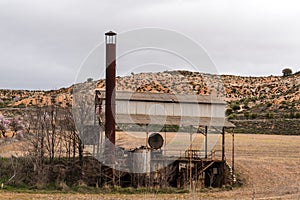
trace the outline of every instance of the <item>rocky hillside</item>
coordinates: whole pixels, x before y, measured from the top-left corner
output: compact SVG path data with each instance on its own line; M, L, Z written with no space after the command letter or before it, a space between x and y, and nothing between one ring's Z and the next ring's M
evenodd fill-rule
M279 115L282 117L289 115L296 115L293 117L298 117L300 109L300 73L285 77L279 76L257 77L245 77L229 75L225 75L219 76L186 71L167 71L156 73L147 73L133 74L129 76L121 77L117 77L117 90L122 91L150 92L159 93L189 94L202 95L215 95L224 98L228 103L227 115L231 118L255 118L262 115L268 118L274 118L274 116ZM56 104L64 107L72 105L72 96L73 86L67 88L63 88L58 90L46 91L0 90L0 107L22 107L47 105ZM98 88L105 89L105 80L91 81L90 84L97 84Z
M68 87L70 88L62 88L58 90L44 91L40 91L18 90L0 90L0 108L12 108L21 108L33 106L41 106L50 105L54 102L57 104L61 105L63 107L72 105L72 87Z

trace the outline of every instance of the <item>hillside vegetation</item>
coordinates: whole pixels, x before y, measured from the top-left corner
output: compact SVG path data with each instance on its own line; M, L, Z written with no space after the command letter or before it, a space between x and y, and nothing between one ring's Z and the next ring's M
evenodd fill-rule
M197 72L181 71L164 71L166 72L132 74L128 76L121 77L117 77L117 91L124 91L145 92L162 93L184 94L207 95L214 95L224 99L227 103L227 107L226 114L230 120L243 120L274 119L294 120L300 118L300 72L289 76L248 77L225 75L219 76ZM34 106L49 105L54 103L63 107L71 107L72 103L72 93L74 86L71 87L48 91L6 90L0 90L0 108L5 108L10 107L21 108ZM89 80L89 84L94 85L101 89L105 89L105 80L93 81ZM299 122L290 122L296 124Z

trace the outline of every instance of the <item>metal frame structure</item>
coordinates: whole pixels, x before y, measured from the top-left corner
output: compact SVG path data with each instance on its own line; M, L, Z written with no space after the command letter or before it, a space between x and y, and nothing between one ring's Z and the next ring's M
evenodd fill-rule
M163 102L165 108L172 108L176 111L176 107L185 104L189 106L194 106L194 108L212 106L208 111L212 110L214 106L225 106L224 102L216 100L210 100L214 97L205 96L203 97L199 96L196 100L193 99L189 102L189 95L184 95L185 100L182 102L173 100L175 95L165 94L141 93L121 92L117 92L115 102L116 100L117 113L116 111L115 119L116 125L121 124L137 124L144 127L146 135L146 142L145 146L148 147L147 143L150 130L149 129L149 124L153 123L153 117L159 122L163 121L165 125L177 125L188 126L198 128L197 133L203 134L205 138L205 142L204 157L199 156L199 153L190 146L190 149L186 151L186 156L182 157L180 162L189 162L190 169L189 170L189 179L192 180L195 169L192 169L192 166L197 165L202 162L206 163L202 170L199 168L200 172L207 169L216 163L222 163L222 174L225 174L225 164L226 160L225 153L225 128L230 129L235 127L232 123L228 122L222 115L214 114L216 116L214 117L189 116L186 112L184 116L177 116L173 113L169 112L170 115L158 115L154 112L150 114L136 114L141 112L141 110L137 111L135 107L138 104L142 105L145 104L162 105ZM222 135L222 141L221 159L215 158L212 152L208 152L208 137L209 129L212 129ZM119 104L126 105L127 110L125 109L129 114L122 113L118 113L118 108ZM97 91L99 98L105 103L105 91ZM232 155L232 176L234 172L234 144L233 142ZM194 188L191 180L190 183L190 188ZM102 123L106 121L105 119L100 119ZM191 138L193 133L194 132L189 131ZM131 113L130 108L135 111ZM233 141L234 143L234 136L232 131ZM165 131L165 139L167 135Z
M97 121L101 128L104 123L105 129L105 140L102 139L102 130L100 130L100 141L97 141L97 154L99 154L99 147L104 147L104 153L107 157L105 162L109 164L115 165L115 150L116 137L115 133L117 124L133 124L145 127L146 137L146 145L147 151L151 150L147 144L149 133L149 125L154 124L173 125L180 126L191 127L190 136L192 142L192 127L196 127L205 137L205 155L203 159L197 156L197 152L190 147L186 152L187 155L179 158L176 162L180 169L180 163L189 166L188 172L188 176L183 179L188 181L191 190L193 187L193 181L206 170L217 163L214 162L220 162L223 176L225 173L225 128L232 128L236 126L227 121L224 115L226 103L215 96L208 96L171 94L151 93L125 92L116 92L116 33L110 31L105 34L106 50L106 90L102 91L96 90L95 99L95 122ZM222 133L222 153L220 161L208 157L208 128L211 127ZM114 167L107 168L103 175L109 178L113 186L115 183L115 172ZM157 162L165 162L166 156L164 156ZM234 152L232 154L232 163L234 171ZM165 129L165 141L164 145L166 148L166 140L167 134ZM204 127L204 131L200 131L199 127ZM196 178L192 176L196 172ZM224 178L221 180L224 185ZM103 119L103 109L105 117ZM234 143L234 136L232 133L233 139ZM234 144L232 150L234 151ZM104 145L101 143L104 141Z

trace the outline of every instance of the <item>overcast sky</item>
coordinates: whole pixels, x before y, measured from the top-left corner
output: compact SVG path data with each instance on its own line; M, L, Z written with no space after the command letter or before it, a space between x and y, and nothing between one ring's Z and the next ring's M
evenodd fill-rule
M285 67L289 67L294 71L300 71L300 4L297 0L293 1L285 0L235 0L155 0L151 1L131 0L43 0L0 0L0 88L23 89L53 89L68 86L74 83L81 64L93 48L103 41L103 34L110 29L120 33L143 27L155 27L172 30L187 36L203 47L215 64L219 73L252 76L281 75L281 70Z

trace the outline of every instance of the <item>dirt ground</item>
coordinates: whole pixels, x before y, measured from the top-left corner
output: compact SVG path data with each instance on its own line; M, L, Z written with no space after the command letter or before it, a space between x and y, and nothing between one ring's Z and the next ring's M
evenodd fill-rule
M183 194L141 194L137 195L109 194L92 194L36 194L14 193L0 190L0 199L84 199L168 199L255 199L300 199L300 136L257 135L235 134L235 166L237 174L243 179L243 186L229 191L208 192ZM231 162L231 145L232 137L229 133L226 137L226 156L228 161ZM216 148L220 148L219 144Z

